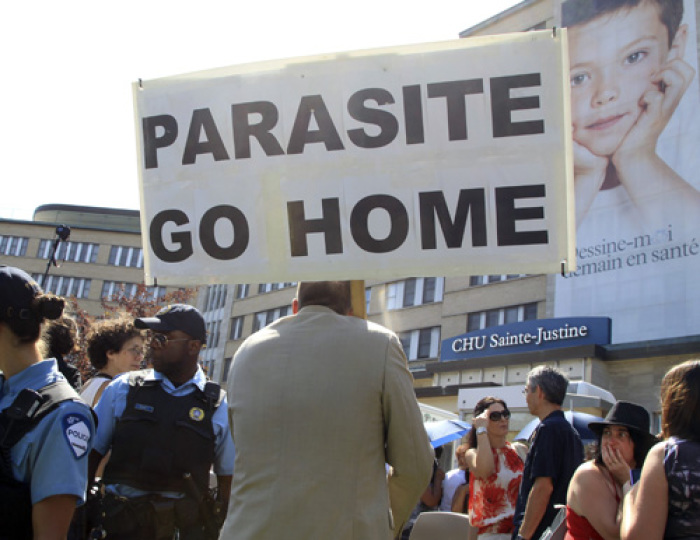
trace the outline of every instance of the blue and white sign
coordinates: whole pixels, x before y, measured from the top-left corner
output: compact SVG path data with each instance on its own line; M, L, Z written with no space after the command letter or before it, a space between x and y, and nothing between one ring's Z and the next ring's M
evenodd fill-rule
M508 354L524 353L566 347L595 344L600 345L610 344L611 328L611 319L607 317L582 317L574 318L539 319L483 329L447 339L442 341L440 361L449 361Z

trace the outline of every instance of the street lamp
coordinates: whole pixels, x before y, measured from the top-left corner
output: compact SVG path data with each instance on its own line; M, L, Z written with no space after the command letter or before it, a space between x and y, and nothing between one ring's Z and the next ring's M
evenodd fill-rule
M56 236L51 249L51 252L44 275L43 276L41 286L45 287L46 280L52 263L54 267L58 267L56 260L56 252L61 241L67 241L70 236L70 228L65 225L60 225L55 228Z

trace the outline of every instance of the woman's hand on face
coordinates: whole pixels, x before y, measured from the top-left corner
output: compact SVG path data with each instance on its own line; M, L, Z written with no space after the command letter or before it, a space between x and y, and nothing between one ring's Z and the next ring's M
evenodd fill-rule
M629 465L624 459L620 451L608 445L603 445L601 451L602 458L605 465L612 474L618 484L622 485L629 480L631 467Z
M474 428L477 429L481 427L486 427L488 424L489 420L488 415L488 411L484 411L478 416L473 418L473 420Z

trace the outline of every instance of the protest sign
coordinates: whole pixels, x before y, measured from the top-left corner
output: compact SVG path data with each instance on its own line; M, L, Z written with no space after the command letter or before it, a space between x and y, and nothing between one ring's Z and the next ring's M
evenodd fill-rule
M548 31L345 53L239 66L134 83L146 280L167 284L234 283L332 279L392 278L403 276L559 272L563 260L567 270L575 270L568 70L565 32Z

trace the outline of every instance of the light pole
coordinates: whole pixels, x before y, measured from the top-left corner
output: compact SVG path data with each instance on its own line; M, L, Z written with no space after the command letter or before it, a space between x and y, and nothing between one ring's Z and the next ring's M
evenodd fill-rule
M46 281L50 268L51 264L57 267L56 254L58 247L61 241L67 241L70 236L70 228L65 225L60 225L56 227L56 237L51 248L51 252L44 275L43 276L41 286L45 288Z

